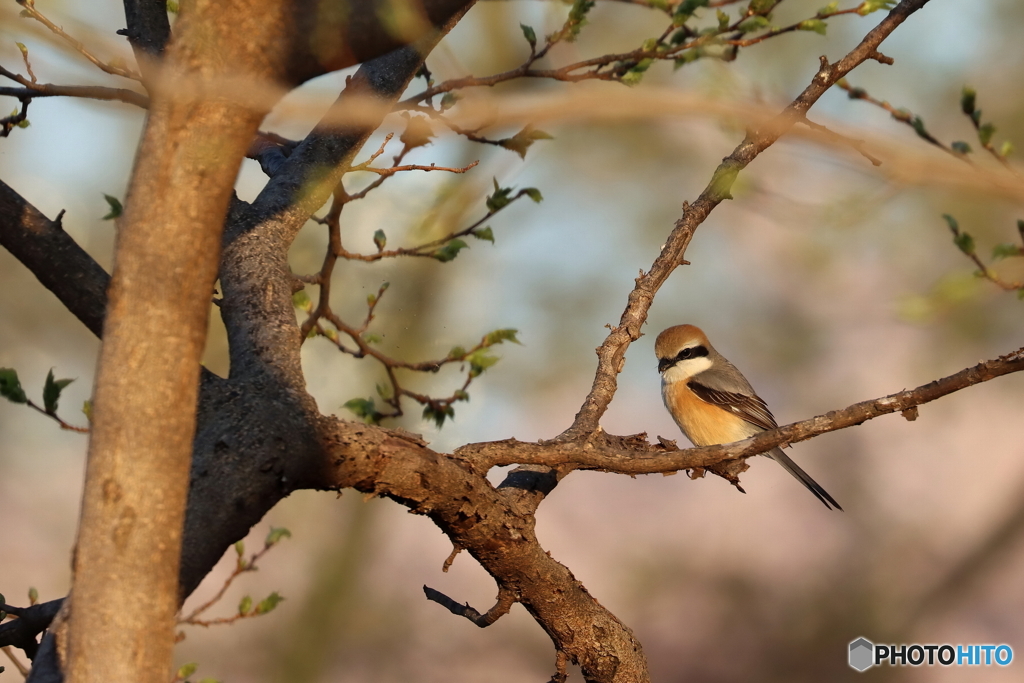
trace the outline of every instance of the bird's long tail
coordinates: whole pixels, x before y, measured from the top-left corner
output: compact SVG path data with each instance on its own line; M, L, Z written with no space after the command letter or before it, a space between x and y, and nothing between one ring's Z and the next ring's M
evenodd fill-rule
M826 491L779 448L776 448L766 454L771 457L793 476L797 479L809 490L829 509L835 508L841 511L844 510L827 491Z

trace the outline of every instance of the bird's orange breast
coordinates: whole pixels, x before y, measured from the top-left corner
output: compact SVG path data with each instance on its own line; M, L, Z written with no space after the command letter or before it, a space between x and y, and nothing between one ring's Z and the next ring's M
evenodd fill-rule
M762 430L724 408L706 402L697 397L688 387L684 381L663 385L663 398L666 406L679 427L694 445L701 446L728 443L745 439Z

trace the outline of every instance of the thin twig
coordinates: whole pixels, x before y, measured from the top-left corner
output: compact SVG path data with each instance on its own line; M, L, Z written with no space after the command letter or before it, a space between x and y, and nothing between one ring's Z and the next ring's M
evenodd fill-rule
M146 109L149 105L149 97L132 90L97 86L71 86L36 83L31 80L0 66L0 75L21 84L25 88L0 87L0 95L5 95L13 97L49 97L60 96L113 101L119 101Z
M812 121L805 116L800 122L813 130L821 132L830 138L852 147L871 162L876 167L881 165L882 161L869 153L863 148L864 144L864 140L853 139L835 132L829 129L825 126Z
M4 646L1 649L23 677L27 677L29 675L30 669L23 664L15 655L11 647L9 646Z
M500 588L495 605L483 615L468 604L460 604L439 591L424 585L423 589L427 599L438 603L457 616L462 616L481 628L488 627L510 611L511 607L516 601L515 594L504 588Z
M842 79L836 85L847 92L850 99L862 100L874 105L888 112L896 120L914 129L918 136L947 153L969 163L971 161L930 134L924 126L922 119L906 109L893 107L889 102L876 99L868 94L864 89L850 85L846 80Z
M121 67L102 61L90 52L85 45L65 32L62 28L55 24L35 8L35 0L17 0L27 15L46 26L50 31L63 39L88 60L106 73L127 78L141 82L141 75L126 67Z
M480 161L475 161L468 165L463 167L445 167L437 166L433 163L429 165L410 165L394 166L387 168L382 168L366 167L358 168L354 167L352 171L361 171L374 173L381 176L389 176L399 172L419 170L422 171L444 171L459 174L465 173L478 165Z
M252 555L248 561L243 560L239 555L235 567L216 594L211 598L197 607L186 616L178 618L176 624L184 624L206 626L222 623L227 623L247 615L241 615L237 614L232 617L210 620L206 622L197 618L220 601L235 580L245 572L255 571L257 561L263 557L275 544L265 544L260 551Z
M49 411L33 402L32 400L26 398L26 405L44 415L51 418L57 422L62 429L79 433L88 433L91 431L86 427L79 427L66 422L54 412Z

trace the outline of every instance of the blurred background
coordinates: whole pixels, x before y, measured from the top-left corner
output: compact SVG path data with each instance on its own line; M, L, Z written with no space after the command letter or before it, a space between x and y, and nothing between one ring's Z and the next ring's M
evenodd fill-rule
M796 445L790 454L845 506L846 513L829 512L781 469L763 458L751 459L743 496L721 479L574 473L543 502L537 517L540 542L639 636L656 681L840 681L859 676L846 666L846 645L860 635L878 643L1007 643L1024 656L1024 445L1020 429L1024 376L1010 375L925 405L914 423L893 415ZM1014 243L1024 207L993 194L915 177L901 183L854 152L801 135L783 139L743 172L733 194L698 231L680 268L658 294L643 338L632 346L604 427L611 433L659 435L685 443L661 402L652 340L663 327L688 321L704 328L720 351L741 368L783 424L927 382L1022 346L1024 303L972 275L974 267L953 245L941 214L955 214L985 258L996 243ZM443 134L407 162L479 166L466 175L404 174L344 210L343 235L347 248L373 251L371 235L383 228L391 245L410 245L468 225L480 216L492 182L542 190L543 204L520 201L492 220L496 244L476 240L450 264L426 259L338 265L333 303L340 315L360 320L367 294L390 281L375 324L384 350L412 361L445 356L452 345L470 346L492 328L516 327L523 345L497 347L502 360L476 381L452 421L438 431L412 404L400 424L444 451L481 440L552 438L568 426L591 385L597 347L621 314L637 271L650 267L686 200L695 200L717 164L742 139L743 123L699 114L595 124L582 119L542 126L556 138L533 145L526 157ZM200 664L196 676L228 681L541 681L554 672L551 642L520 606L485 631L423 599L424 583L484 611L497 593L492 580L465 554L442 574L450 543L427 521L386 500L300 491L283 502L254 530L248 548L257 549L271 524L294 534L234 586L212 616L231 614L246 593L258 600L275 589L287 598L272 614L226 627L187 630L176 659ZM962 85L976 87L984 118L999 127L994 141L1024 141L1022 5L1014 0L959 4L935 0L882 45L896 66L865 63L850 83L923 117L931 133L945 142L977 140L958 103ZM29 126L0 141L0 177L52 219L63 208L65 229L109 270L114 234L103 193L123 197L144 116L127 105L53 98L32 103ZM30 586L46 601L67 592L87 440L24 408L0 403L0 592L21 605ZM46 373L77 378L60 399L64 419L85 424L79 408L90 394L98 342L9 254L0 251L0 366L16 368L30 396L38 401ZM638 89L664 86L712 101L783 107L810 81L821 53L838 60L882 17L880 13L830 19L827 36L798 31L740 52L737 62L653 66ZM481 2L427 61L437 78L488 74L515 67L528 55L519 22L544 35L560 27L567 10L560 2ZM40 82L112 84L113 80L62 47L10 4L0 14L0 64L24 72L15 40L26 44ZM553 52L554 64L634 48L665 27L659 15L639 5L599 2L580 40ZM309 386L322 411L348 417L344 401L373 395L381 368L341 355L321 338L303 348ZM927 145L883 111L833 89L812 110L812 119L885 146L927 155ZM120 4L45 0L36 6L107 59L131 52L113 32L124 25ZM1008 667L877 668L863 674L875 680L1020 681L1018 662ZM291 251L295 272L317 271L327 242L324 228L310 222ZM623 85L508 83L502 93L562 93L575 87L613 99L631 94ZM344 72L309 83L294 97L327 107L342 86ZM298 139L320 112L295 117L283 106L262 127ZM220 375L229 371L223 330L214 314L206 365ZM251 201L266 181L255 161L245 161L237 182L238 196ZM781 26L813 15L822 1L788 0L772 21ZM460 378L444 373L406 379L413 388L448 396ZM228 557L185 607L211 597L234 564ZM999 267L1020 280L1012 258ZM353 176L345 184L356 190L369 179ZM383 141L383 128L359 158Z

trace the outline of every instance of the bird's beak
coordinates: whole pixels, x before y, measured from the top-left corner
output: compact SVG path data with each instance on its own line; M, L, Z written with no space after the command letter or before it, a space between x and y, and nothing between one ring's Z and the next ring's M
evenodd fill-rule
M659 359L658 368L659 374L663 373L668 369L674 364L672 359L667 358Z

